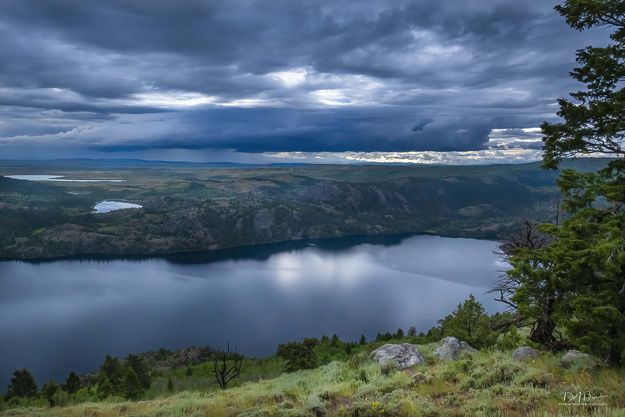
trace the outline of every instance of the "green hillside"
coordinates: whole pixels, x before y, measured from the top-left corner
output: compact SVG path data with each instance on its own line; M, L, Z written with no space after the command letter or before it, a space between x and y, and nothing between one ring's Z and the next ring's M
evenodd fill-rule
M219 249L264 243L355 235L374 235L404 233L431 233L453 236L496 238L506 234L523 217L544 220L554 218L557 195L555 184L558 172L542 170L538 164L483 166L347 166L325 165L285 166L217 166L197 164L154 163L130 161L110 163L100 161L98 168L83 161L0 162L0 175L44 174L64 176L69 179L120 179L124 182L36 182L0 177L0 258L38 258L92 254L152 254ZM132 202L144 206L139 210L121 210L105 214L93 214L93 205L104 200ZM606 162L600 160L582 160L572 163L579 169L594 169Z
M49 416L68 417L91 416L107 417L130 416L140 417L223 416L329 416L553 416L557 415L600 416L625 416L624 372L613 369L590 370L583 367L564 368L556 355L545 353L535 360L522 362L512 359L510 351L485 350L459 361L439 362L432 353L437 344L419 345L427 363L401 371L383 367L367 359L366 352L379 344L364 347L344 360L337 360L312 370L303 370L267 378L262 377L277 363L250 364L257 380L246 382L224 391L211 387L212 363L206 363L166 374L156 380L149 399L135 402L114 398L98 402L80 402L76 404L50 408L41 399L41 405L6 410L1 416ZM600 402L607 405L563 405L565 393L590 392L595 396L604 396ZM173 375L174 386L189 387L179 392L167 393L167 379Z

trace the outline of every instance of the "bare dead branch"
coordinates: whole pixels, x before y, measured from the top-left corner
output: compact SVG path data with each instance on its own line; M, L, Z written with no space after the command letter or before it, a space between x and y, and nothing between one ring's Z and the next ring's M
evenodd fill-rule
M244 358L245 357L236 350L230 352L230 345L228 343L225 351L217 352L213 357L213 369L215 378L221 389L226 389L229 383L234 379L240 376L241 369Z

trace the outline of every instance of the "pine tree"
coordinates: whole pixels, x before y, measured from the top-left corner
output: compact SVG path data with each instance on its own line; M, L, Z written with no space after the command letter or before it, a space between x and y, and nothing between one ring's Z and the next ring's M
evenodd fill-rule
M398 339L402 339L404 338L404 334L403 329L399 328L398 329L394 335L394 338Z
M100 368L100 374L106 377L106 378L111 385L114 394L123 394L124 387L123 386L124 370L120 360L107 355L103 363Z
M124 396L128 399L132 400L136 400L140 398L144 393L144 389L141 381L139 377L132 367L128 367L125 374L124 379Z
M66 380L65 384L64 382L63 388L67 393L72 394L73 394L81 388L81 384L80 380L78 376L75 372L71 372Z
M148 367L145 363L139 356L133 355L129 355L127 358L126 365L132 368L135 372L139 378L143 387L145 390L149 389L151 385L152 379L150 371Z
M408 331L408 336L411 337L415 337L417 335L416 328L413 326L411 326Z
M559 115L564 121L560 123L543 123L541 127L544 134L544 165L554 169L563 158L585 154L601 153L623 158L625 154L624 144L625 132L625 91L622 84L625 76L625 3L618 0L566 0L563 5L556 6L556 10L563 16L571 27L580 31L595 27L603 27L612 29L610 45L600 47L587 47L577 51L577 61L580 65L571 74L573 78L586 85L586 89L570 94L573 100L559 99ZM623 171L625 160L613 161L613 167Z
M361 334L359 341L360 346L361 345L365 345L366 343L366 336L365 338L364 334Z
M30 372L26 369L22 368L14 372L8 387L7 398L16 397L33 397L37 395L38 388L34 378Z
M55 401L54 400L54 396L56 392L60 389L59 385L55 382L54 381L50 381L46 383L45 383L42 388L42 392L43 396L47 399L50 406L51 407L57 405Z
M97 397L101 399L105 399L115 394L116 393L112 383L110 381L104 374L100 374L97 379L96 387L96 391Z
M305 339L301 342L291 342L284 344L279 344L277 352L277 356L285 360L286 362L286 370L290 372L302 369L313 369L317 364L314 348L318 345L318 341L315 339Z
M481 303L478 302L472 294L463 303L459 304L452 314L439 321L442 331L445 336L453 336L465 341L474 347L478 348L490 346L495 342L496 335L490 330L490 319Z
M573 156L595 154L612 157L605 168L597 172L562 171L558 184L563 195L566 219L558 225L543 225L542 230L549 238L549 244L538 249L526 248L518 250L509 257L512 268L508 273L514 283L512 301L522 315L538 324L542 334L536 336L549 347L556 348L570 344L598 356L611 364L625 364L625 103L625 2L617 0L568 0L556 8L572 28L579 30L601 27L611 30L610 43L601 47L590 46L577 51L578 66L570 75L585 85L584 89L571 94L571 99L559 99L560 123L543 123L545 168L556 168L562 159Z

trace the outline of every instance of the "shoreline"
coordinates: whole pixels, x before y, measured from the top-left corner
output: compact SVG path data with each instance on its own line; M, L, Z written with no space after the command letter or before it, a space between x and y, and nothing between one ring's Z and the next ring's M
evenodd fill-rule
M194 258L204 258L206 262L215 262L223 259L238 258L246 259L254 252L268 253L272 254L284 250L293 249L298 250L310 246L319 246L323 249L324 244L342 241L348 243L347 247L379 241L379 244L389 243L392 239L397 241L388 245L399 244L406 238L417 236L438 236L444 238L484 240L489 241L500 241L502 237L497 235L489 236L467 233L450 234L418 231L420 232L413 232L367 235L362 234L317 238L293 239L273 242L245 244L214 249L200 250L187 250L167 252L143 253L83 253L57 256L37 257L0 257L0 262L22 262L36 264L41 264L62 261L96 261L104 262L121 260L140 261L154 259L162 259L176 263L186 258L187 262L181 263L205 263L203 262L188 262Z

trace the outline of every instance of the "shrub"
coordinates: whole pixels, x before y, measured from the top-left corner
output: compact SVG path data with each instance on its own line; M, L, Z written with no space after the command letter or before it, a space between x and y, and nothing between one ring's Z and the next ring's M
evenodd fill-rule
M508 330L500 335L497 340L496 345L497 349L502 350L511 350L519 347L521 343L522 337L516 326L511 325Z
M462 340L467 342L474 347L479 348L490 346L495 343L496 335L490 328L490 319L481 303L477 301L472 294L470 297L462 303L457 306L453 313L439 321L444 336L454 336Z
M286 362L286 370L290 372L302 369L311 369L316 367L316 362L314 350L314 347L318 345L317 339L309 338L304 340L301 342L291 342L284 344L279 344L277 352L277 356L285 360Z

